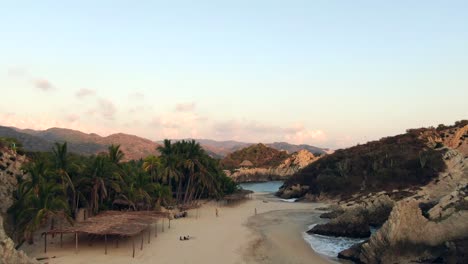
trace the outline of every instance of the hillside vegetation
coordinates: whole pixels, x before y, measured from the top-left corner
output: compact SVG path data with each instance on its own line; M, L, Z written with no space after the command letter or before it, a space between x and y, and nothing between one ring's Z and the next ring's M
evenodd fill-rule
M308 193L312 195L328 194L345 196L360 191L366 192L397 189L424 185L446 168L442 155L447 150L443 147L447 145L464 153L466 146L468 121L464 120L448 127L441 125L437 128L424 128L407 130L407 133L379 140L337 151L320 159L306 167L288 180L278 194L282 197L288 188L299 185L302 187L292 196L302 196Z
M113 144L119 144L121 148L126 154L124 158L124 161L140 159L150 155L157 154L156 148L160 145L153 141L135 136L121 133L109 135L105 138L93 133L89 134L74 130L59 128L51 128L46 130L40 131L25 129L24 130L0 126L0 137L7 137L16 139L22 143L26 151L34 152L38 151L43 152L51 151L55 142L67 142L69 151L73 153L84 155L89 155L98 154L102 152L106 152L108 147Z
M224 169L230 170L234 169L239 168L241 163L246 160L251 162L253 167L261 168L265 168L277 166L284 160L290 156L284 151L280 151L276 149L272 148L261 143L259 144L253 145L234 152L228 155L223 159L221 160L221 164Z

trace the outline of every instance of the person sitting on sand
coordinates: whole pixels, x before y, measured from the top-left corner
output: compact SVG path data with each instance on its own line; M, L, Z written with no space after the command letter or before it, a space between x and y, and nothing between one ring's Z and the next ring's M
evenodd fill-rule
M180 242L181 241L185 240L181 237L183 236L180 236L179 240L180 238Z

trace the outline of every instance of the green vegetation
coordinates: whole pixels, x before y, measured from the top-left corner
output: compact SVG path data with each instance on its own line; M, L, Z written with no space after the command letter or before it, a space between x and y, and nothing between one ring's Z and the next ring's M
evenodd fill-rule
M407 134L384 138L380 140L342 150L338 150L334 153L323 157L305 168L288 180L285 185L290 186L294 184L308 185L312 194L324 193L345 195L361 191L370 191L389 190L421 185L426 183L446 168L442 156L444 149L434 149L427 146L425 139L421 138L421 130L409 130Z
M225 157L221 162L223 168L231 170L239 167L241 163L245 160L251 161L254 167L272 167L278 165L289 156L285 151L280 151L276 149L272 148L260 143L260 144L253 145L234 152Z
M143 160L122 162L124 155L119 145L113 145L109 147L108 152L95 156L84 156L68 153L67 148L67 143L56 143L53 152L39 153L34 153L29 156L31 161L22 168L29 173L30 177L24 180L20 178L18 189L14 192L15 204L8 210L14 219L16 237L19 237L20 243L27 241L31 243L35 231L42 226L50 223L51 229L58 218L71 222L78 208L87 208L94 213L107 209L142 210L157 209L161 206L176 205L190 206L201 198L218 198L237 190L237 185L229 178L225 176L215 160L208 156L196 141L182 141L175 143L165 140L163 146L158 148L161 156L150 156Z

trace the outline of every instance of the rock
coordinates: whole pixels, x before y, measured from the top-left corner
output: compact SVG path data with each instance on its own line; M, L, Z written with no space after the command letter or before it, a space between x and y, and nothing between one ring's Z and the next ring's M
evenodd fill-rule
M260 167L243 166L237 169L232 172L228 170L225 171L226 175L230 177L237 182L259 182L277 180L281 180L292 175L311 163L317 160L319 157L314 156L313 154L306 150L301 150L298 152L294 153L290 156L281 162L278 166L266 168Z
M419 207L419 202L413 199L410 199L398 202L392 211L389 218L382 227L375 234L371 236L370 240L361 246L360 261L367 263L398 263L414 261L418 262L438 259L440 257L446 255L452 255L457 253L447 253L447 251L454 250L447 247L446 243L452 241L462 241L468 239L468 211L463 211L455 212L442 221L432 221L424 217ZM459 253L460 256L464 255Z
M356 263L362 263L359 258L361 251L361 245L368 241L364 241L364 242L357 244L353 245L351 248L343 250L344 251L339 252L338 257L338 258L352 261Z
M3 226L3 220L0 215L0 263L10 264L37 264L37 261L29 258L23 251L17 251L15 248L14 242L5 234Z
M299 184L295 184L297 185L292 185L289 187L285 189L281 189L278 193L279 196L285 199L297 198L301 197L308 191L309 187L307 186L302 186Z
M6 216L7 209L13 204L13 193L17 188L17 181L16 174L20 177L26 177L21 170L21 166L26 160L25 156L18 155L14 152L5 148L0 148L1 157L0 166L0 244L0 263L10 264L11 263L25 264L34 263L39 263L36 261L31 259L22 251L16 251L14 242L8 237L5 231L12 229L4 225L3 217ZM6 162L7 160L13 162Z
M343 222L330 224L330 223L318 225L314 226L311 230L307 231L307 233L312 234L316 234L328 236L342 237L346 237L361 238L369 237L371 233L369 226L364 223L364 220L359 222L353 222L355 223L347 222Z
M316 225L310 230L306 233L310 233L330 236L351 237L358 238L369 237L371 233L368 223L364 217L363 211L359 210L356 214L354 210L348 210L343 213L329 222L325 224Z

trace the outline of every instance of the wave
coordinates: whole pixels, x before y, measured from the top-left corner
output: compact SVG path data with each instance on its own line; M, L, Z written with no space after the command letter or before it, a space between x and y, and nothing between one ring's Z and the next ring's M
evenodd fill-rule
M339 252L349 248L353 245L365 241L366 239L359 238L339 237L326 236L314 234L309 234L303 231L303 237L306 242L311 246L314 251L321 254L329 257L336 258ZM317 224L309 225L309 230L315 226Z
M284 202L288 202L292 203L297 201L297 198L293 198L289 199L279 199L279 200Z

